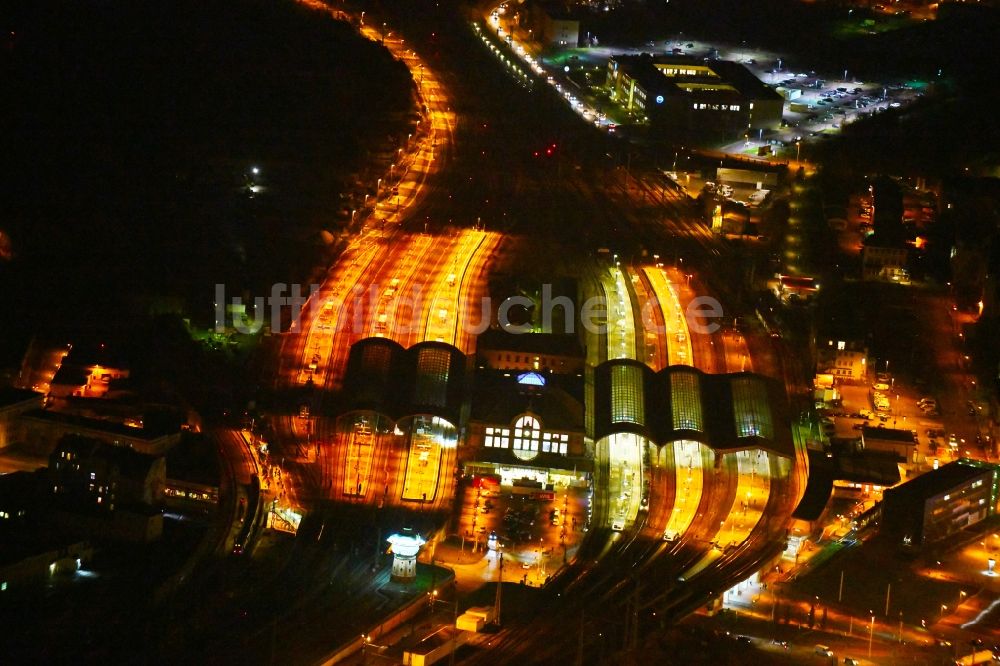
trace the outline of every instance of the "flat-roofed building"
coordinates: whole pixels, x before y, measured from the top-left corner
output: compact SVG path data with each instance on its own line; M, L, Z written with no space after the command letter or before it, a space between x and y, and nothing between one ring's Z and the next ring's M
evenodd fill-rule
M863 450L890 453L896 457L897 462L908 463L913 462L912 457L917 445L916 437L912 431L880 427L872 427L864 426L861 431L861 446Z
M880 533L905 545L916 547L943 540L975 524L996 513L998 493L997 466L964 458L926 473L898 486L884 490Z
M629 113L640 119L648 119L662 134L735 139L757 130L777 128L780 124L785 99L766 85L739 63L721 60L705 61L687 56L657 55L642 54L638 56L616 55L609 58L606 85L610 96Z

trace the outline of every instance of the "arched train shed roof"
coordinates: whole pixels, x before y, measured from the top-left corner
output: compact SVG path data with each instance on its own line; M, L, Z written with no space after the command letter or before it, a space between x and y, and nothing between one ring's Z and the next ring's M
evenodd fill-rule
M760 448L785 457L794 457L794 448L788 416L787 398L780 382L754 373L708 374L690 366L674 365L657 372L635 360L620 359L605 362L595 369L595 435L598 439L617 433L636 433L660 445L677 440L698 441L720 452Z
M452 423L458 423L462 405L466 397L466 356L454 346L438 342L421 342L407 349L390 339L374 337L360 340L351 347L344 380L344 412L358 410L373 410L397 420L405 416L417 414L428 414L441 417Z

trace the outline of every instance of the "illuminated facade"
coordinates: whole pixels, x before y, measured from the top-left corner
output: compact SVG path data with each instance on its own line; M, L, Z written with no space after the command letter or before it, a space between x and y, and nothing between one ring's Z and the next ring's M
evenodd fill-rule
M1000 484L996 465L965 459L961 459L919 476L901 485L885 490L883 495L881 533L902 544L915 547L942 540L996 513Z
M412 529L404 528L401 533L390 536L387 541L392 546L393 560L391 574L393 580L401 582L412 582L416 577L416 559L420 548L426 541L418 534L414 533Z
M726 61L706 61L686 56L644 54L639 56L613 56L608 63L606 86L611 97L627 111L640 119L646 118L667 132L677 131L698 135L742 136L746 131L778 128L785 100L779 94L761 82L748 70L738 63Z

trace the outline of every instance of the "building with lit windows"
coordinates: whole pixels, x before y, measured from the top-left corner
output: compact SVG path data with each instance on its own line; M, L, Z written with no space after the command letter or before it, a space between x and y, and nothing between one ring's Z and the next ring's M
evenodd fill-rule
M166 476L166 466L164 457L151 456L83 437L65 436L50 456L49 465L53 494L77 510L92 510L102 512L113 512L116 507L137 504L159 506L162 502Z
M162 507L166 480L166 465L164 456L151 456L101 441L77 436L64 436L49 458L48 479L51 492L54 523L67 532L88 537L100 537L132 541L148 542L161 537L163 525Z
M532 38L543 44L574 47L578 46L580 30L580 21L567 4L558 2L535 0L530 0L526 5L526 20L522 26L522 30L532 29Z
M395 437L391 450L408 459L406 470L434 458L434 448L418 451L421 439L455 450L440 458L441 470L453 462L462 477L485 478L515 494L531 493L543 498L568 487L588 488L597 469L602 470L601 493L607 492L608 527L622 531L635 522L639 512L650 509L652 479L667 485L655 494L659 515L669 518L662 531L665 540L684 533L696 519L702 496L716 483L728 483L733 490L731 507L717 507L721 522L732 510L738 515L718 537L720 544L738 543L769 506L794 500L805 481L794 475L796 456L782 383L753 373L708 374L689 366L674 365L657 372L636 360L610 360L585 373L527 368L488 367L480 362L473 369L458 349L437 343L421 343L407 350L382 337L359 341L351 349L339 412L343 433L337 446L347 454L348 479L337 493L352 497L371 496L365 480L376 441ZM506 354L501 345L493 345L490 353Z
M609 95L629 113L640 120L647 119L662 133L710 138L739 139L749 132L780 127L784 101L782 96L764 84L739 63L719 60L707 61L685 56L643 54L636 56L617 55L609 58L606 82Z
M466 474L485 474L499 476L502 485L511 485L525 478L539 483L541 487L585 482L592 465L592 457L585 442L584 421L583 380L580 376L536 373L532 371L509 373L481 369L475 373L470 415L461 458Z
M968 459L961 459L926 473L898 486L883 491L881 534L903 545L918 547L943 540L995 514L1000 490L996 465Z
M835 380L856 383L863 382L867 379L868 357L868 349L864 340L848 340L828 338L824 341L817 340L816 349L817 358L816 373L821 374L827 374L832 376Z

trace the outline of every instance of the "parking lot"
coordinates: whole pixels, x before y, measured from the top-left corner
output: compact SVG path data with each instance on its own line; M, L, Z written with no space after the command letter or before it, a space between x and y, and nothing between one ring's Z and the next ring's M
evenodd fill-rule
M842 402L840 409L831 410L828 418L834 423L834 427L826 432L831 437L853 439L861 436L861 428L866 425L875 427L894 428L913 432L918 442L916 468L920 471L925 471L962 457L988 457L988 452L981 442L971 441L948 430L942 422L939 403L933 396L920 393L909 387L894 383L872 391L884 395L888 403L883 411L876 410L868 386L844 385L840 387Z
M914 81L860 81L847 70L818 72L800 64L791 63L783 54L757 48L682 38L652 41L642 45L602 45L540 49L538 44L528 41L522 36L512 42L522 57L531 56L530 65L548 85L553 86L583 118L609 131L628 132L626 116L608 96L604 88L608 58L613 55L646 53L680 55L709 60L720 59L740 62L764 83L783 93L786 99L782 128L772 130L761 130L720 148L728 153L757 155L763 148L769 158L784 162L801 159L802 144L824 139L835 134L845 125L870 115L905 106L923 95L926 84ZM497 16L493 23L494 27L503 24L503 17Z
M572 557L586 530L589 492L586 488L560 487L553 491L517 492L506 486L493 489L463 483L459 534L469 542L469 548L502 551L509 570L505 565L505 576L513 580L520 578L527 584L543 584L546 579Z

